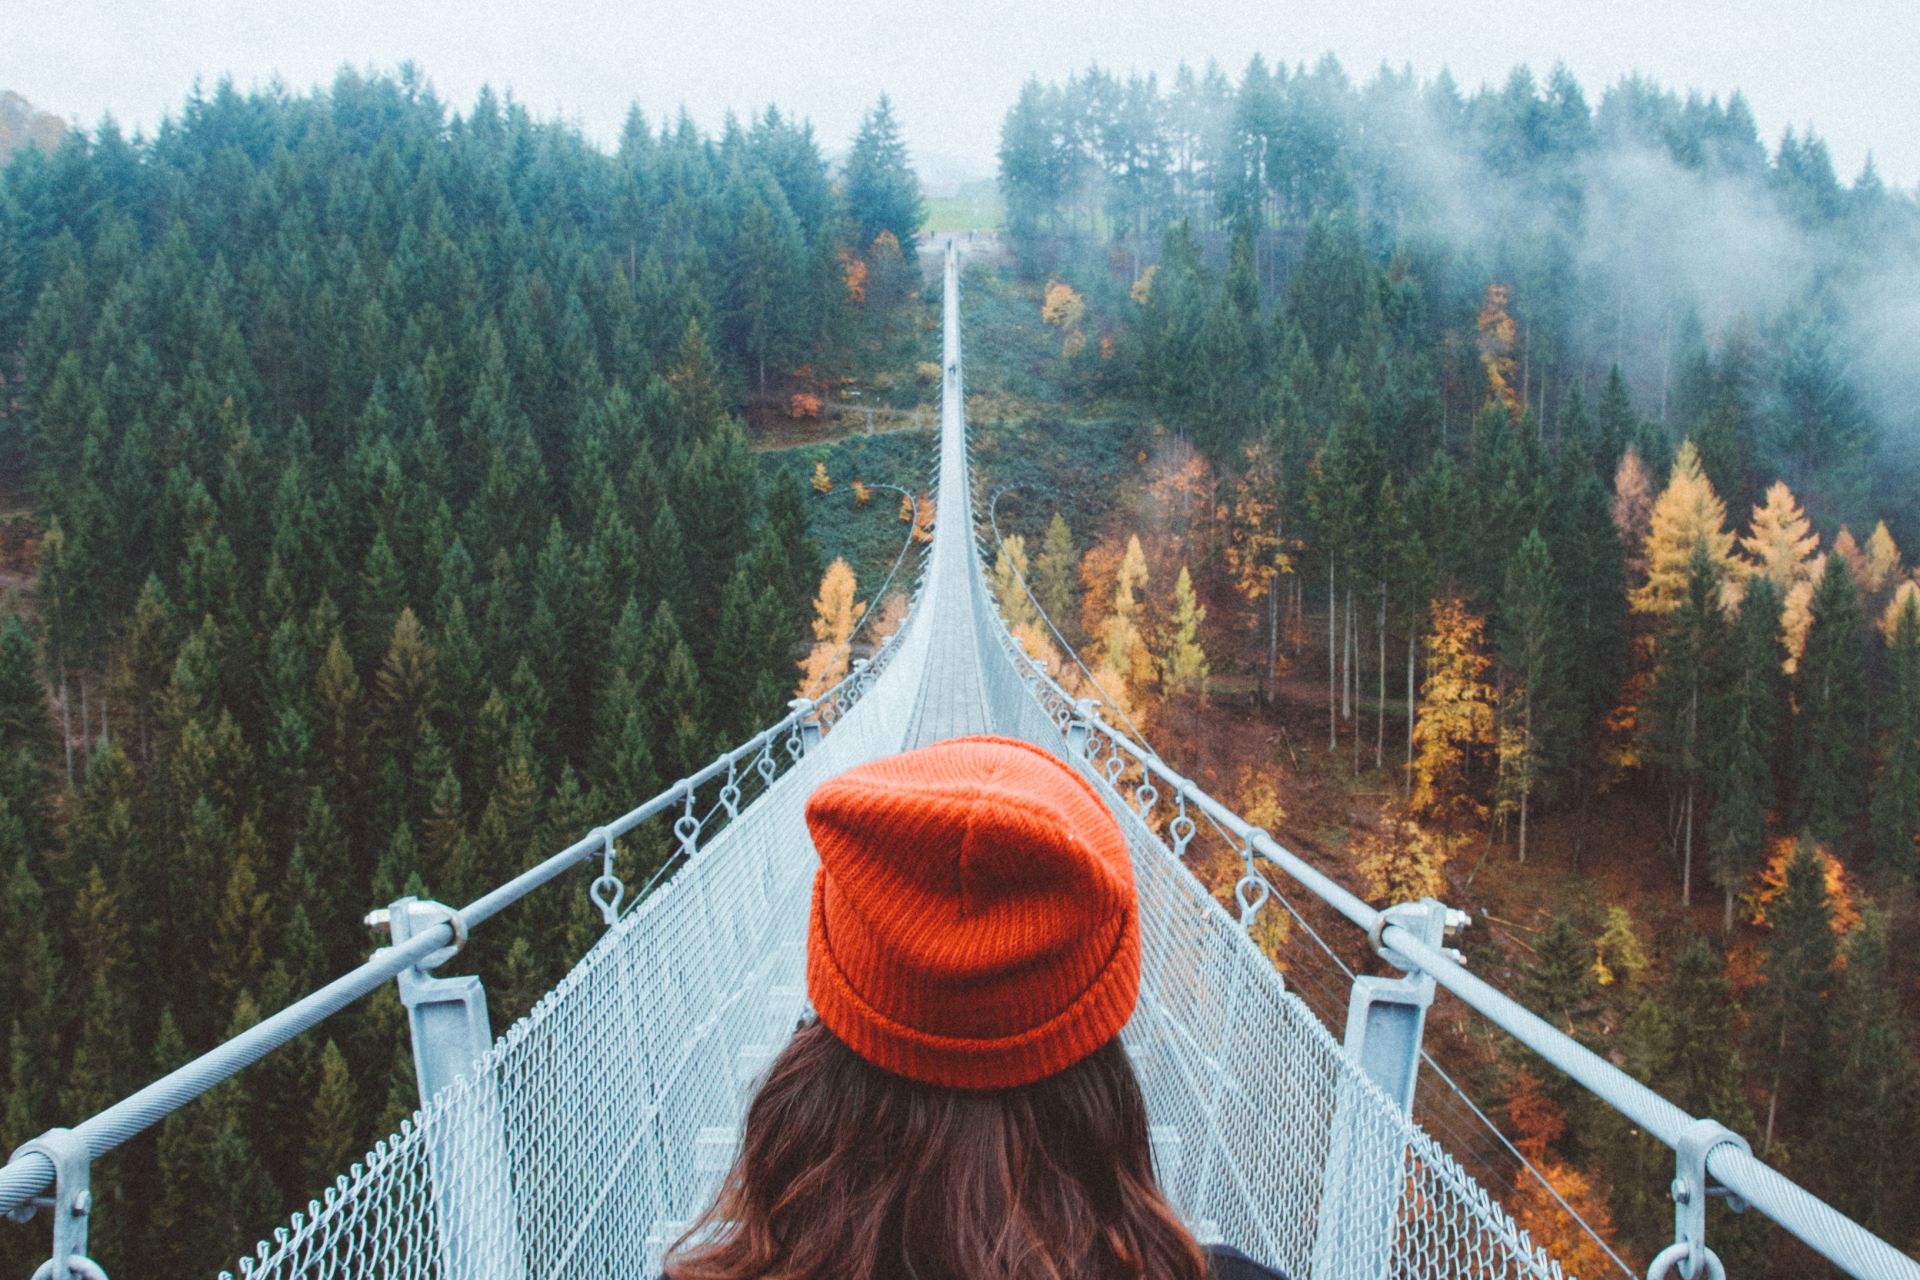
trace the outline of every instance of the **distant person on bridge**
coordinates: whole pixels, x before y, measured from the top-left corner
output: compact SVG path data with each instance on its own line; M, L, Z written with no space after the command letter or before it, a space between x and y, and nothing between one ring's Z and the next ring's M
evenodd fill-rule
M669 1280L1272 1280L1278 1275L1228 1247L1201 1248L1155 1181L1144 1098L1118 1034L1134 1010L1140 984L1139 914L1127 840L1094 789L1068 765L1028 742L972 736L861 765L818 787L805 812L821 865L813 883L806 984L818 1021L805 1022L775 1062L748 1111L740 1153L715 1202L667 1255Z

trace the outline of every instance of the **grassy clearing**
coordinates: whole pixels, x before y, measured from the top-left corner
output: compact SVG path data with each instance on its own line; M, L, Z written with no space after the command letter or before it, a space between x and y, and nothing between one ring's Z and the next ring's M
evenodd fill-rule
M990 190L969 190L956 195L930 196L926 198L928 213L925 228L936 234L971 231L996 231L1001 225L1005 207L998 196Z

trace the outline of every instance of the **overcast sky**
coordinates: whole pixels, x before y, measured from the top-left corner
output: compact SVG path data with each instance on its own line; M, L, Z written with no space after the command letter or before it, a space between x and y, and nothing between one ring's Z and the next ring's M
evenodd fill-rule
M453 105L464 110L483 82L506 88L538 113L571 116L595 139L610 143L631 101L657 122L683 105L705 126L770 101L813 120L828 151L843 150L864 108L883 90L894 96L910 140L936 178L960 166L990 175L1000 117L1026 77L1058 78L1089 63L1162 72L1215 57L1235 77L1253 52L1291 63L1333 51L1356 78L1366 78L1384 60L1430 76L1445 65L1465 87L1498 80L1523 60L1542 73L1564 59L1596 102L1603 85L1636 70L1679 90L1746 91L1770 147L1785 127L1812 124L1828 141L1843 180L1852 180L1870 150L1887 180L1910 188L1920 181L1920 0L1268 0L1101 0L991 0L927 7L867 0L808 6L785 0L301 0L11 0L0 22L0 85L61 116L91 125L109 111L126 126L149 128L183 99L193 78L230 74L243 88L276 77L297 90L328 81L341 64L387 68L412 58Z

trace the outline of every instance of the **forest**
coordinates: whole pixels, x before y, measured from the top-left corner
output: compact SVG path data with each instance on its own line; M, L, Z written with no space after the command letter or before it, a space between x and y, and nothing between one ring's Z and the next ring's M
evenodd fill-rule
M611 153L488 92L458 114L407 68L395 76L344 73L323 92L197 92L151 137L127 139L111 123L18 153L0 181L0 472L8 601L0 631L0 1032L0 1147L82 1119L364 959L375 940L360 916L406 892L465 903L786 713L823 564L800 480L761 463L747 419L769 404L816 404L869 371L911 368L921 338L913 241L923 213L888 102L871 111L835 182L810 127L772 109L705 135L683 116L658 128L635 113ZM417 1105L402 1009L390 988L95 1166L93 1255L112 1274L211 1275L341 1172ZM474 947L498 1029L522 1015L590 943L600 922L582 892L540 895ZM45 1245L41 1230L0 1232L0 1269L27 1275ZM637 885L665 852L659 838L636 832L620 872Z
M1900 549L1920 538L1920 444L1911 283L1920 279L1920 203L1866 171L1843 185L1817 135L1790 129L1770 148L1743 98L1682 97L1639 78L1610 85L1593 106L1564 67L1473 91L1385 68L1361 84L1331 61L1180 73L1169 83L1092 68L1059 84L1030 82L1004 118L999 157L1010 279L977 273L972 419L1106 450L1110 504L1088 509L1083 478L1031 446L988 479L1029 489L1001 550L999 597L1027 647L1071 671L1057 639L1078 647L1096 684L1166 752L1237 788L1240 807L1383 903L1429 894L1504 920L1469 950L1534 1007L1691 1112L1718 1116L1791 1175L1909 1250L1920 1244L1919 1109L1920 939L1920 579ZM1552 1189L1639 1267L1672 1236L1668 1153L1521 1052L1470 1037L1474 1082ZM1716 1205L1713 1233L1731 1274L1809 1275L1818 1261ZM1524 1175L1509 1206L1581 1276L1617 1268Z

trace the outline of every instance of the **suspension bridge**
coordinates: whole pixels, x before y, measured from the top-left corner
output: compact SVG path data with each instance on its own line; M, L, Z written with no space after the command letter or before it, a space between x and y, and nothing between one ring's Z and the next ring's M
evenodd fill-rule
M1673 1150L1674 1237L1647 1276L1723 1277L1705 1227L1710 1197L1762 1214L1853 1277L1920 1280L1920 1265L1755 1158L1743 1140L1710 1118L1689 1116L1472 974L1444 941L1465 919L1432 899L1375 911L1174 771L1126 726L1069 693L1009 637L984 576L967 453L956 260L950 247L945 268L943 404L935 489L938 519L904 624L841 681L696 773L463 908L405 898L368 916L391 937L366 963L96 1116L26 1143L0 1171L0 1212L50 1228L47 1259L33 1280L103 1280L87 1252L90 1163L347 1005L394 980L408 1015L421 1100L419 1112L222 1275L250 1280L376 1276L389 1280L516 1280L657 1276L662 1254L705 1205L731 1161L753 1085L804 1013L804 931L815 858L801 814L815 785L855 763L959 734L993 733L1027 739L1071 760L1100 791L1130 839L1142 907L1143 981L1138 1011L1124 1034L1148 1100L1156 1165L1169 1196L1201 1238L1230 1241L1298 1280L1563 1276L1559 1264L1411 1117L1426 1013L1443 988ZM583 864L599 871L586 888L605 921L604 936L532 1012L495 1039L479 978L434 976L491 917L565 876L578 889ZM1286 905L1282 893L1315 897L1360 931L1400 976L1353 978L1338 1034L1309 1009L1246 932L1261 912ZM617 840L647 822L671 829L671 873L634 895L616 877ZM1229 909L1186 866L1201 847L1231 851L1242 871Z

